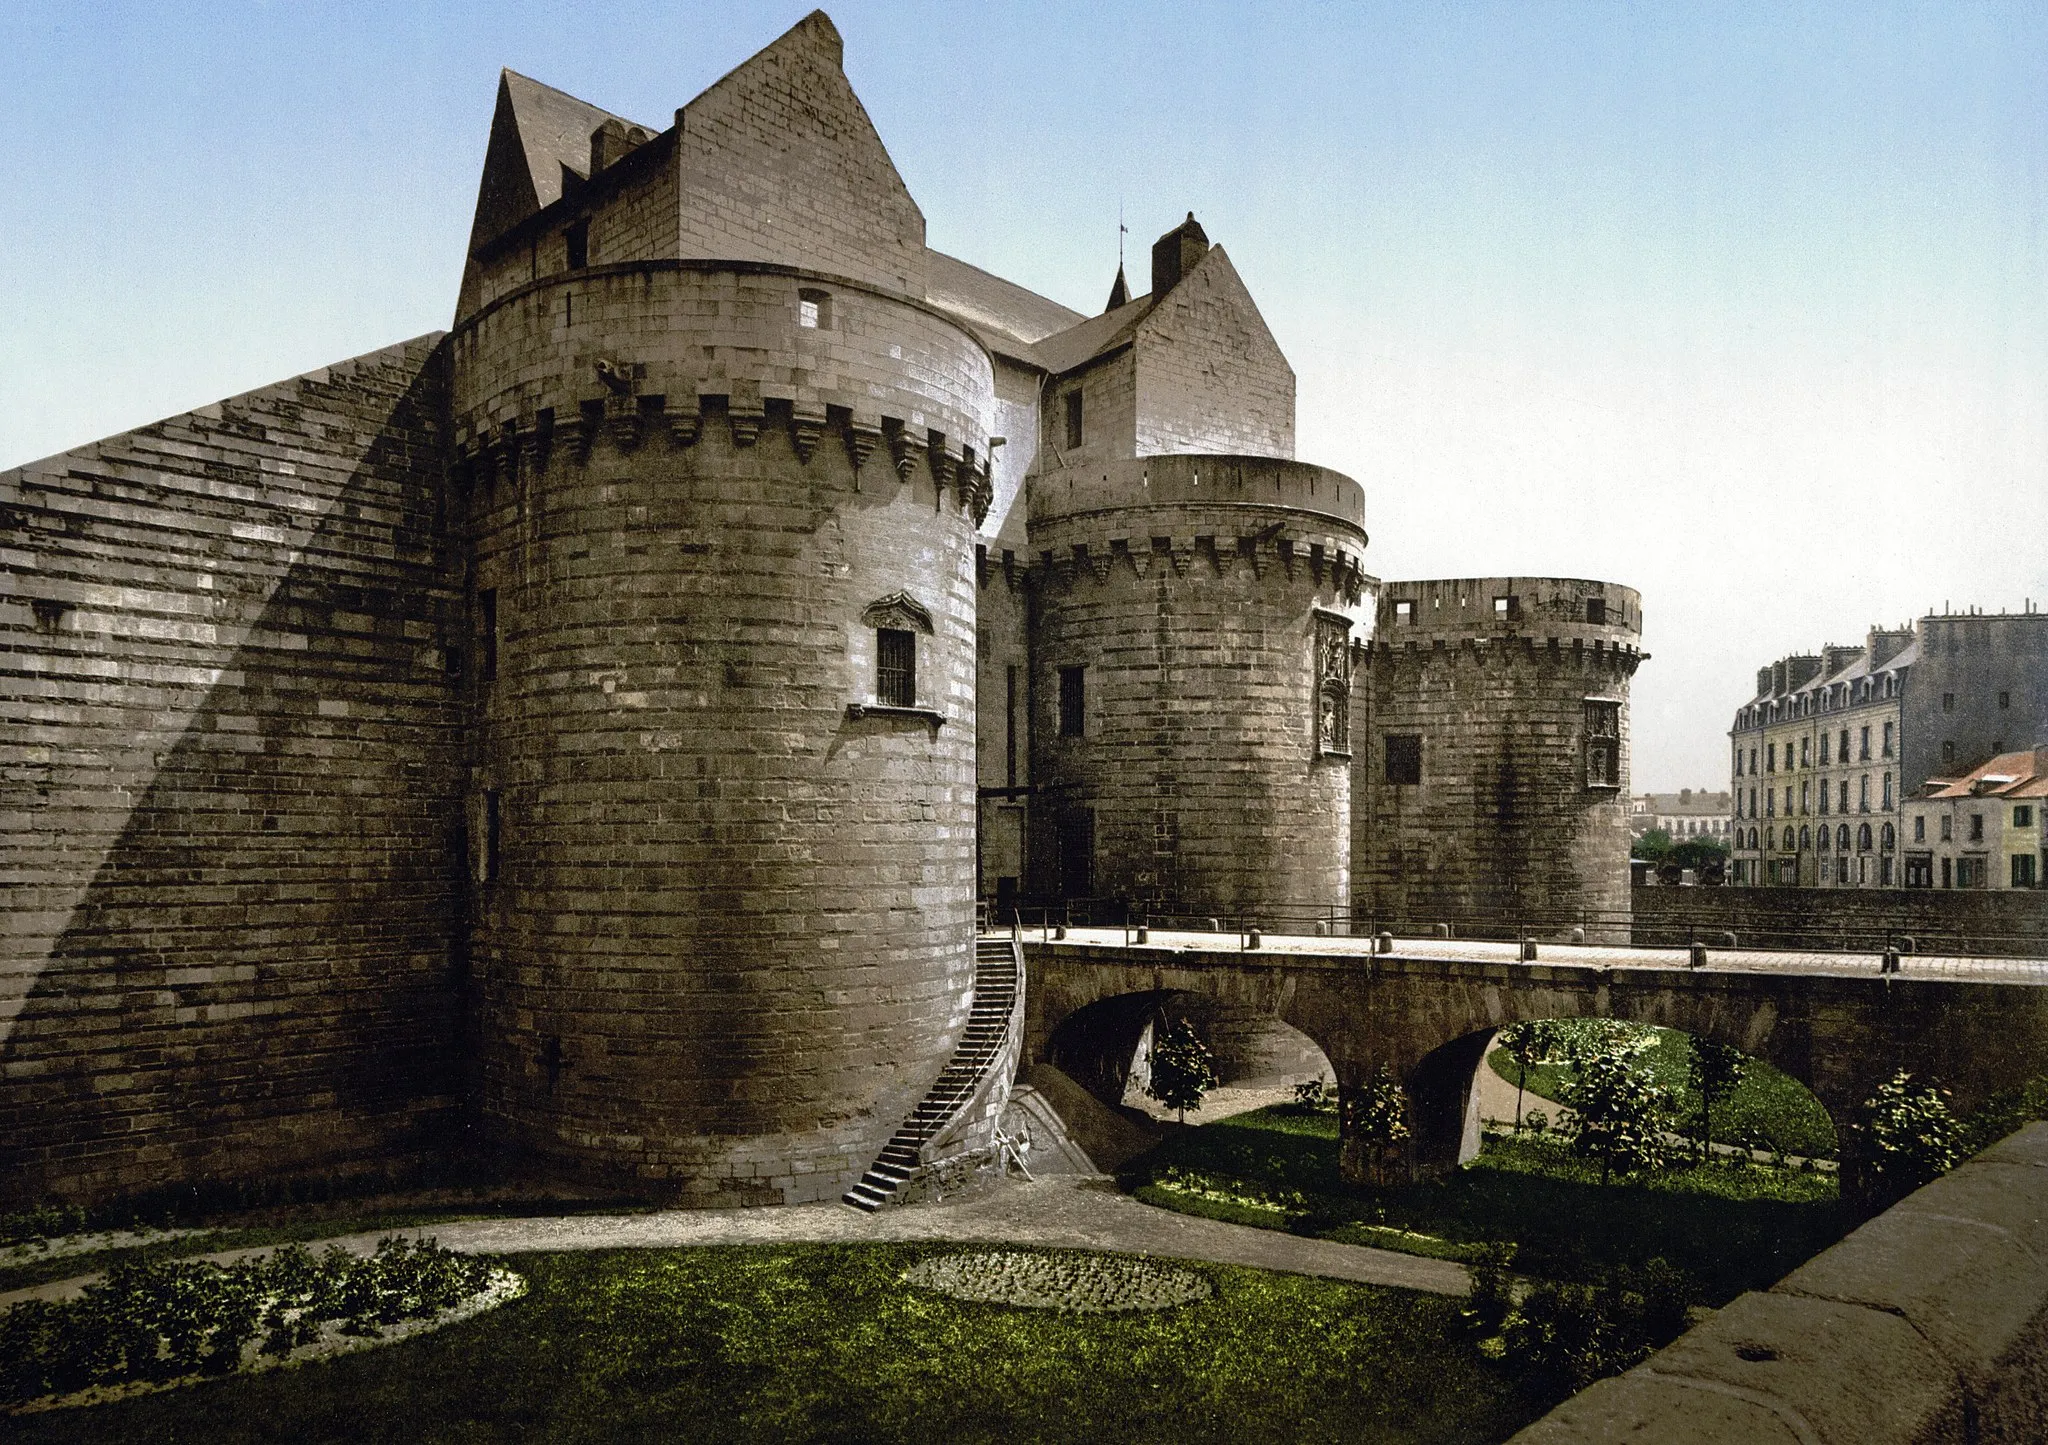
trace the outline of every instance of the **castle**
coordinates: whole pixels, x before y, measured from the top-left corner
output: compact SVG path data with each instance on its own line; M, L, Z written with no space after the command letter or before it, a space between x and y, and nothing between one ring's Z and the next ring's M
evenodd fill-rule
M0 1195L105 1199L177 1183L339 1171L481 1139L569 1171L707 1204L833 1198L858 1174L960 1048L976 1000L975 907L1044 899L1345 929L1355 920L1480 917L1626 927L1628 681L1640 659L1640 598L1616 584L1532 577L1379 583L1367 573L1363 492L1354 480L1294 458L1294 376L1229 257L1190 216L1153 246L1146 295L1117 275L1104 312L1087 317L926 246L924 220L841 70L838 32L817 12L652 129L507 72L501 80L453 328L0 474L7 896L0 898Z

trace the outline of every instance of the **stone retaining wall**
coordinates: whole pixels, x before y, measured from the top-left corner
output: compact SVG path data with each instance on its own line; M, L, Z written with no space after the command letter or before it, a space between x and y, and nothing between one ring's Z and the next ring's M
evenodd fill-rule
M1999 956L2048 956L2048 891L1896 890L1635 886L1633 941L1642 946L1685 944L1689 937L1734 932L1741 947L1773 948L1872 949L1910 937L1914 951Z

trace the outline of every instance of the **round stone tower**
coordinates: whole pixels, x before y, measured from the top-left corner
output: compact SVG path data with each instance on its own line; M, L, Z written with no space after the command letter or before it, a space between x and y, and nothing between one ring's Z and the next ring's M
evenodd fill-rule
M461 322L453 336L455 419L474 546L472 675L479 713L472 832L480 1111L493 1137L593 1178L631 1178L703 1204L795 1202L837 1196L874 1155L944 1065L965 1020L973 981L975 521L987 504L992 359L963 327L904 295L776 264L661 260L584 267L510 289Z
M1034 777L1041 790L1035 856L1048 873L1040 887L1070 897L1115 898L1150 908L1304 924L1327 909L1341 919L1349 897L1351 686L1354 654L1367 623L1362 490L1354 481L1321 467L1270 457L1165 454L1047 473L1028 484L1029 528L1037 554L1031 687Z
M1377 924L1441 922L1478 931L1588 927L1588 938L1626 941L1630 911L1628 800L1628 686L1642 654L1640 595L1631 588L1595 581L1546 577L1387 582L1380 590L1370 660L1372 734L1355 770L1353 857L1358 876L1357 913Z

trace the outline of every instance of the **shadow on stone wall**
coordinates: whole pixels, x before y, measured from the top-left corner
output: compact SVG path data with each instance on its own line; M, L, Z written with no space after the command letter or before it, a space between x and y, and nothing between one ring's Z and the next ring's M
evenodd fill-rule
M95 497L97 459L133 439L206 432L229 462L261 485L254 457L298 456L299 471L349 471L298 548L248 543L252 529L203 512L187 479L149 494L141 546L155 529L213 529L187 552L209 555L228 587L268 599L174 743L126 763L150 779L67 923L0 1053L0 1197L102 1199L185 1191L230 1196L254 1179L384 1168L449 1136L457 1122L463 989L460 687L444 651L458 623L462 586L440 497L446 365L431 337L90 448L70 473ZM167 691L132 636L105 633L84 649L136 657L92 707L148 708ZM51 806L31 815L47 847L65 849L68 809Z

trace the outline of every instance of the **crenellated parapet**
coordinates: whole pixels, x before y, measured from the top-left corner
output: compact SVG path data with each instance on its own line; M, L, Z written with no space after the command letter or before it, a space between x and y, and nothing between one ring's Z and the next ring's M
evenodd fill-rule
M985 401L993 364L984 346L960 324L924 303L840 277L785 266L723 261L654 260L566 272L514 289L466 320L450 340L456 376L455 448L463 478L487 485L528 468L537 476L562 461L586 462L601 449L625 454L647 447L690 448L717 424L736 448L752 447L766 432L782 431L802 464L828 444L844 450L858 485L888 468L901 483L925 481L979 523L993 496Z
M770 432L785 435L800 463L810 464L822 444L843 449L857 485L930 483L938 497L981 524L993 497L992 467L972 446L952 446L943 433L930 430L918 437L899 418L883 418L879 426L864 426L845 408L829 407L821 414L806 413L787 400L732 395L703 391L675 401L663 393L596 398L580 403L570 421L560 423L553 408L542 407L489 428L457 428L451 470L459 487L487 491L500 484L545 477L555 464L582 465L599 453L684 452L703 441L708 426L722 426L733 448L752 447ZM887 462L873 460L886 441Z
M1037 475L1027 483L1033 576L1054 591L1110 582L1120 574L1142 580L1164 572L1181 579L1236 577L1304 584L1352 609L1366 603L1373 580L1364 570L1363 492L1354 481L1326 468L1279 458L1172 454L1131 459L1087 469L1068 469Z

